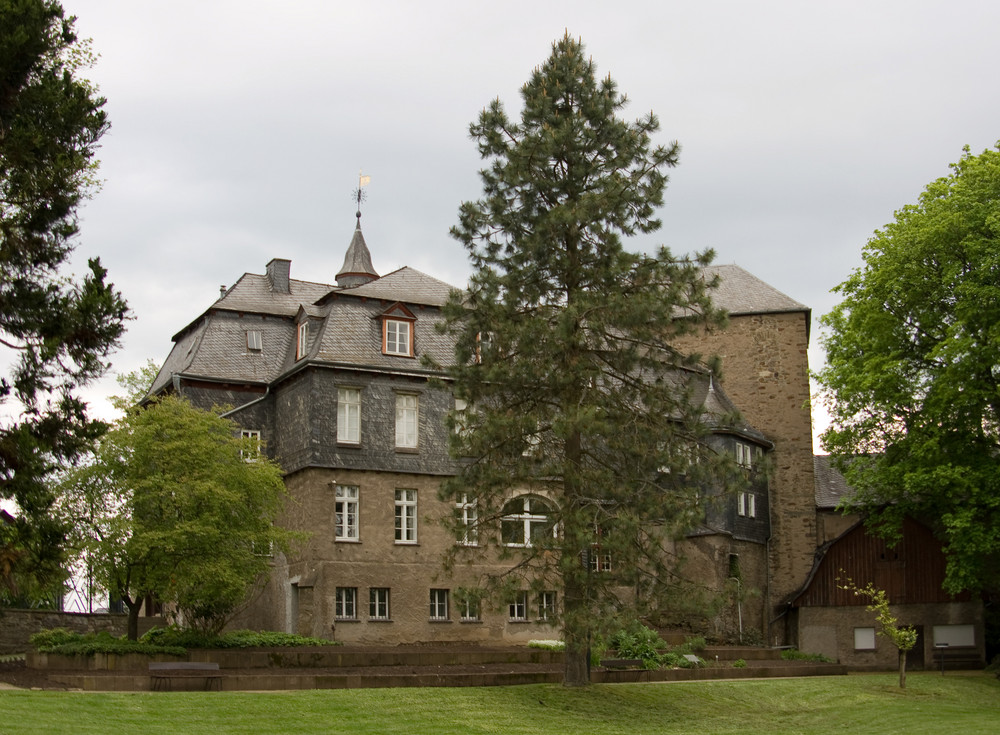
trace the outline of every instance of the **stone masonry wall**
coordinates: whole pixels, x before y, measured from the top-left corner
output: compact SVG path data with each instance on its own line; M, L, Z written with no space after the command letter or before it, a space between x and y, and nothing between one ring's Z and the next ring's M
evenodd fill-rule
M26 652L30 647L29 640L30 636L43 630L61 627L74 632L87 633L108 632L116 636L122 636L126 633L127 616L121 614L81 613L20 609L2 609L0 613L0 655ZM163 625L163 618L140 618L140 635L154 625Z
M773 452L774 473L769 492L772 534L770 545L770 604L773 615L784 609L784 602L804 581L811 567L816 546L816 523L807 349L808 314L804 312L731 316L727 328L687 338L676 345L681 349L699 353L705 356L718 355L722 362L722 384L726 392L751 425L764 433L775 445ZM781 634L781 626L772 626L772 633Z

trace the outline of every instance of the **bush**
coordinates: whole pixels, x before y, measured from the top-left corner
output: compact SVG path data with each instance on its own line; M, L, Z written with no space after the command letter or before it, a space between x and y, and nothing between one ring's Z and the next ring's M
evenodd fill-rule
M530 640L527 645L528 647L545 650L556 651L565 651L565 644L563 641L553 640Z
M795 649L786 649L781 652L781 658L784 660L798 660L831 663L832 659L822 654L814 654L802 652Z
M745 660L741 658L734 661L732 665L733 668L746 668L747 664Z
M92 634L75 633L62 628L50 629L35 634L28 640L38 652L68 655L119 654L136 653L146 655L166 654L184 656L189 648L229 649L260 647L317 646L340 645L336 642L276 632L239 631L213 636L172 626L167 628L153 628L137 641L116 638L107 632Z
M697 664L685 658L685 654L689 655L698 650L703 650L705 646L705 638L692 638L676 648L662 652L669 647L656 632L637 622L630 626L615 633L609 640L609 645L616 650L619 657L625 659L639 659L644 669L657 669L666 667L677 668L690 668L704 662L699 659Z
M153 628L141 637L140 641L151 644L180 646L186 648L217 649L234 649L260 647L323 646L340 645L338 642L273 631L258 631L240 630L217 635L207 634L174 626L164 628Z

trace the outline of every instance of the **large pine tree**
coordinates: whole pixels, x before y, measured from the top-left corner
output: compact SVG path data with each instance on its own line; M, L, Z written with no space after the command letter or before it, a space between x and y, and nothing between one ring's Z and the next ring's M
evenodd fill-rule
M603 622L666 590L671 571L666 545L701 517L697 489L702 477L726 466L707 449L701 412L692 399L692 382L706 379L697 356L681 354L671 346L677 337L720 322L701 271L712 253L678 259L662 247L653 256L625 251L621 238L657 230L668 168L676 164L680 147L650 142L660 125L653 113L631 123L618 117L627 100L609 76L599 82L581 43L566 34L522 89L523 107L520 122L508 118L499 99L491 103L469 129L488 165L481 171L483 198L463 204L452 234L466 246L475 269L467 292L451 301L447 312L457 345L455 365L450 371L459 408L455 415L454 451L465 459L462 470L442 491L458 505L456 553L483 553L488 546L513 562L501 585L517 604L532 600L519 590L546 593L539 614L552 615L553 591L561 593L556 611L566 642L566 685L587 683L589 639Z
M55 466L79 456L103 430L103 425L90 420L79 390L106 370L106 360L123 333L128 308L120 293L105 280L106 272L97 259L91 260L82 278L64 276L78 230L78 206L95 188L96 150L108 124L103 98L78 72L92 60L87 43L77 40L71 19L56 0L0 0L0 354L12 362L9 375L0 375L0 499L14 500L19 513L14 525L0 524L0 586L12 597L42 593L61 583L63 531L50 512L54 497L46 481Z

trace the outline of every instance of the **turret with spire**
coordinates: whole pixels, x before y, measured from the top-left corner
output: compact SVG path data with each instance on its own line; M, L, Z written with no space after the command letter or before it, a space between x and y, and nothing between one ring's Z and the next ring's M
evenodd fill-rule
M362 233L360 221L361 217L360 205L363 200L362 188L369 182L370 176L359 176L359 186L356 191L358 209L356 213L357 224L342 267L335 277L339 288L351 288L368 283L380 277L373 267L371 256Z

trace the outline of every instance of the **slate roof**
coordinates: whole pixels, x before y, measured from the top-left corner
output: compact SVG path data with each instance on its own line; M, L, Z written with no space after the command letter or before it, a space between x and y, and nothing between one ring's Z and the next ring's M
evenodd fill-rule
M835 508L843 498L853 496L854 490L848 484L843 476L831 463L828 455L814 455L815 501L818 509L831 510Z
M784 294L737 265L710 265L702 270L709 279L717 274L720 278L719 286L712 294L713 304L731 314L738 315L770 313L810 312L810 308Z
M339 294L422 305L441 306L446 302L451 291L457 289L453 286L407 266L405 266L378 279L356 287L342 290Z

